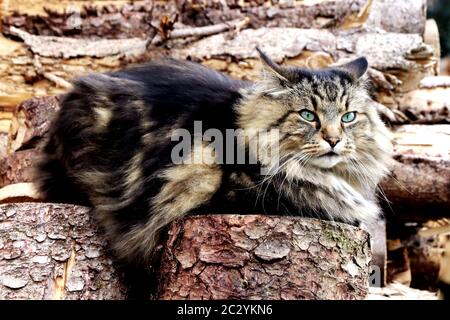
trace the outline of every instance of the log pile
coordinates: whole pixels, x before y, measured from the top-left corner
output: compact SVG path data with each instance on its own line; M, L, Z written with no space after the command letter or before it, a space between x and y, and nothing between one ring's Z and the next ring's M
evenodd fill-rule
M105 242L97 234L95 226L88 213L88 208L62 204L16 203L0 205L0 299L124 299L126 295L126 289L123 285L105 249Z
M368 288L367 283L369 268L370 254L368 234L359 229L343 224L334 224L314 219L306 219L290 217L219 215L190 217L177 223L173 223L169 232L169 238L164 246L160 274L161 279L158 294L159 299L254 299L258 300L329 299L361 299L366 297Z
M99 258L89 258L86 247L91 240L99 249L104 246L90 222L80 220L85 234L79 239L73 233L86 208L73 206L39 203L40 197L30 184L33 164L39 156L39 147L59 106L58 95L69 89L72 78L91 72L106 72L165 55L196 61L237 78L253 80L259 76L260 66L255 49L257 45L277 62L317 68L338 64L358 56L366 55L370 64L368 75L373 84L374 105L392 126L395 142L395 164L391 176L380 185L389 203L384 203L387 219L388 254L386 275L389 282L396 281L421 289L436 290L436 285L423 285L422 270L430 270L434 282L444 267L434 248L446 247L441 228L429 244L416 249L412 244L417 240L426 245L428 237L418 234L424 228L437 228L433 223L448 215L450 207L450 117L449 113L450 77L439 75L440 65L439 34L435 23L425 18L426 1L363 0L275 1L194 0L142 1L93 1L88 7L84 0L40 1L32 2L11 1L1 7L0 62L0 189L0 218L6 228L0 232L17 232L17 237L6 244L0 236L0 275L5 274L0 283L7 287L3 297L70 298L126 297L115 270L110 281L102 278L113 269L102 248ZM255 252L274 231L259 237L241 232L263 232L255 223L271 225L276 217L243 218L238 216L225 217L189 218L171 226L169 241L164 245L159 298L364 298L367 292L361 279L367 276L364 263L349 265L350 256L336 244L322 244L318 235L329 226L325 223L279 218L286 228L274 236L287 246L277 247L277 251L289 250L289 254L268 263ZM322 274L314 264L305 265L299 257L325 257L341 267L331 270L343 277L342 281L352 283L353 291L339 286L327 277L327 285L343 289L325 294L323 289L290 277L300 269L309 274ZM14 220L23 218L26 212L32 212L30 223L39 226L41 219L50 219L53 228L60 224L65 238L50 238L34 244L26 229L13 229ZM384 244L374 249L374 262L383 269L385 262L385 234L377 238ZM360 230L343 227L335 233L365 244ZM270 274L271 289L263 293L255 279ZM30 274L43 260L47 273L36 280ZM52 248L55 243L66 259L52 259ZM73 214L76 222L63 221L61 211ZM307 229L305 236L294 233L294 226L301 225ZM302 248L304 238L311 242L314 253ZM415 227L403 233L396 232L407 224ZM225 283L233 288L227 291L215 283ZM68 289L82 286L79 277L84 279L82 291ZM37 257L35 262L27 259L27 253ZM216 247L208 240L209 234L217 242ZM86 272L92 264L96 274ZM13 259L16 246L21 254ZM22 271L32 278L20 278ZM360 257L363 261L369 254L363 253Z

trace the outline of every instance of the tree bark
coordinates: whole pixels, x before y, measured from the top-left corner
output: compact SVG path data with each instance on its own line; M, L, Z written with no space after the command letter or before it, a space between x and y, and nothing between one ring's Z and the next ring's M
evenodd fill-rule
M177 0L177 8L181 15L181 21L186 24L201 26L237 18L250 17L253 28L268 27L324 28L338 28L355 27L364 25L380 28L390 32L423 34L426 20L426 0L414 0L406 2L391 0L352 0L330 1L270 1L268 5L267 1L238 1L230 0L226 1L204 0Z
M447 212L450 207L450 190L449 186L450 178L450 141L448 137L450 133L450 125L403 125L394 129L395 139L395 153L394 157L396 161L390 178L384 180L381 184L387 198L395 208L401 211L422 211L430 214L434 211L439 212Z
M368 234L360 229L344 224L334 224L325 221L292 217L220 215L207 216L192 216L173 223L169 232L169 238L164 245L160 274L159 299L363 299L367 295L370 254Z
M424 43L421 36L417 34L383 33L372 29L355 29L332 32L324 29L271 28L260 28L218 34L195 41L192 37L186 40L168 40L166 48L161 46L147 49L149 39L138 38L93 40L38 36L27 33L21 30L15 30L15 34L23 38L26 44L8 40L6 45L18 47L12 52L8 51L0 57L0 93L0 105L11 110L20 102L33 96L60 94L66 90L66 83L74 77L90 72L105 72L115 70L130 64L169 54L183 59L189 57L211 67L225 72L238 78L255 79L259 74L258 59L254 47L259 46L278 62L285 62L307 67L323 67L359 56L367 56L372 68L369 74L376 84L376 97L379 102L395 106L395 96L400 93L417 89L420 81L424 76L435 74L437 60L432 47Z
M105 243L97 234L95 226L89 216L88 208L71 205L42 203L18 203L0 205L0 299L126 299L126 292L105 250Z
M86 37L98 37L112 39L140 37L144 38L152 35L156 31L150 23L153 18L153 10L157 11L161 6L161 2L150 1L133 3L127 3L115 0L116 4L107 4L97 1L97 5L79 4L83 1L70 1L70 3L62 4L58 6L53 6L47 2L42 3L43 12L28 12L24 6L15 8L15 12L3 12L2 20L2 24L5 34L11 34L9 31L10 27L17 27L34 35L53 36L68 36L77 38ZM170 5L166 5L169 14Z
M48 131L51 121L59 108L59 101L57 97L49 96L50 97L35 98L25 101L17 106L14 111L12 121L9 132L9 141L7 151L11 153L18 150L34 147L37 141L41 139Z
M36 149L27 149L29 150L18 151L11 154L0 160L0 188L12 184L22 182L32 182L32 168L38 158L40 152Z
M179 58L190 58L226 72L238 78L256 79L259 74L257 51L253 48L258 46L277 62L284 62L306 67L323 67L333 64L338 64L353 58L364 56L368 59L373 72L369 72L369 76L374 80L377 92L377 100L381 102L390 102L396 94L413 90L419 87L420 80L428 75L434 75L434 67L435 61L433 49L424 43L421 36L416 34L407 34L374 32L362 29L345 30L333 33L327 30L314 29L280 28L245 29L231 38L224 34L210 36L178 49L173 47L170 54Z

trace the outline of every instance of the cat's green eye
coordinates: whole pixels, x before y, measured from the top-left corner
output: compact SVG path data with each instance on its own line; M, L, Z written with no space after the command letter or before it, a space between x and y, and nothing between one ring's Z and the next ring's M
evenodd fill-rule
M356 118L356 112L354 111L350 112L349 112L343 115L341 119L343 121L341 122L348 123L354 121Z
M300 111L300 116L307 121L312 122L316 120L316 114L308 110L304 109L305 110Z

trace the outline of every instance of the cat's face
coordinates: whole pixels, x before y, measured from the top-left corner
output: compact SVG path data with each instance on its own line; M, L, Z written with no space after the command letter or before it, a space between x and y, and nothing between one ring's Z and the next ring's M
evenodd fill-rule
M289 110L290 114L280 123L279 128L282 138L280 145L280 155L291 153L304 156L304 162L321 168L330 168L340 163L351 161L355 156L357 150L361 149L361 145L367 143L367 138L371 136L370 128L369 111L365 100L366 96L365 90L359 83L355 83L351 77L342 72L331 70L325 72L313 74L293 86L283 99L281 95L277 97L279 103Z
M341 67L314 71L294 68L280 67L261 55L267 66L266 71L270 74L255 87L239 110L240 116L239 122L242 127L262 130L279 129L279 157L281 167L287 162L294 163L296 168L311 167L326 169L364 163L366 159L376 157L376 152L387 139L381 139L379 132L387 131L372 105L370 105L364 82L361 78L367 70L367 60L361 58ZM260 159L263 163L271 165L269 159ZM266 141L267 145L273 145L274 141Z

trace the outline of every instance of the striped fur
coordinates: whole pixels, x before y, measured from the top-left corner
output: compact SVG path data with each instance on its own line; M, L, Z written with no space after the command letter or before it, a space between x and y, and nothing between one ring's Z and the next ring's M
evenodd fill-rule
M90 205L118 257L138 265L151 259L160 234L171 221L186 214L213 213L262 213L312 216L352 223L372 223L380 214L376 199L376 188L379 181L387 172L392 147L389 134L373 108L369 104L363 75L367 67L364 58L340 67L322 70L309 70L278 66L262 53L265 71L260 81L255 84L234 80L195 63L166 59L114 73L89 75L76 81L73 90L65 95L61 109L53 124L43 155L36 172L36 183L49 200ZM176 142L171 140L172 130L182 128L192 132L194 120L202 121L203 130L213 129L280 129L279 142L267 137L263 144L279 143L281 164L267 176L261 175L261 165L271 166L274 159L268 157L258 158L258 164L222 164L213 162L174 165L169 155ZM347 111L357 111L357 119L350 124L342 124L341 117ZM316 114L317 122L306 122L299 114L304 108ZM327 155L331 148L326 139L331 136L341 141L333 149L339 155ZM192 149L191 156L208 151L209 145L203 144Z

